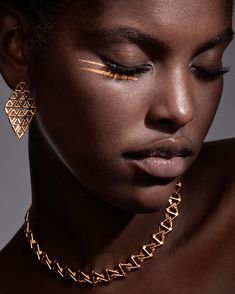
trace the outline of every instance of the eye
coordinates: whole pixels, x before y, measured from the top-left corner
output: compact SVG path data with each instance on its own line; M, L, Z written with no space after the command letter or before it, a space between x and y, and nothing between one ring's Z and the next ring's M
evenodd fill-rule
M213 81L219 76L223 75L228 72L229 72L230 68L228 67L222 67L214 69L204 68L206 67L196 66L195 65L191 67L191 68L194 74L198 79L206 82L209 81Z
M122 65L106 59L103 59L103 63L105 64L105 70L115 75L115 74L127 76L131 77L135 77L136 75L144 73L149 71L152 67L150 64L144 64L133 66L128 66Z

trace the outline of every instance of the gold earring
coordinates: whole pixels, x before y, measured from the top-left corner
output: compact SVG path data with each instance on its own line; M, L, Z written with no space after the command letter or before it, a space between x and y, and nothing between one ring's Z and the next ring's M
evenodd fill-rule
M24 135L30 124L37 110L37 107L28 86L28 83L25 81L20 81L16 88L12 93L10 97L5 106L5 111L12 127L14 132L18 138L19 140Z

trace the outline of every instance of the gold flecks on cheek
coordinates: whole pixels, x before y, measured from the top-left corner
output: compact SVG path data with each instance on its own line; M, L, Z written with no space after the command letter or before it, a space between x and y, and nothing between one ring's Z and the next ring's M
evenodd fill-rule
M135 77L125 75L117 74L117 73L115 74L105 70L89 68L85 67L81 67L81 69L86 71L94 73L116 79L131 80L139 80Z

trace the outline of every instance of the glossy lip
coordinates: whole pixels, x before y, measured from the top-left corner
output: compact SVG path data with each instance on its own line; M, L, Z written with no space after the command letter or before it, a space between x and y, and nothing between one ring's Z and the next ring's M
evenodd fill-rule
M183 138L179 139L168 138L166 139L158 140L151 144L146 148L133 151L128 151L123 153L123 157L128 160L129 164L135 168L151 176L161 178L174 178L180 176L185 171L186 167L186 157L193 156L193 150L189 141Z

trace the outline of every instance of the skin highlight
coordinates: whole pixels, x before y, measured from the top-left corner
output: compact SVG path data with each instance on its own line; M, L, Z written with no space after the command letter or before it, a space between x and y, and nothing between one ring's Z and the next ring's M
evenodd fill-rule
M181 212L174 229L158 256L139 272L105 289L76 289L70 284L63 285L38 266L35 260L30 256L20 233L7 249L5 255L12 260L15 247L21 248L24 255L17 258L31 280L26 291L38 293L49 289L57 293L135 293L172 293L173 288L186 291L190 288L191 293L223 293L220 289L226 289L226 279L223 274L216 281L213 269L223 264L228 277L232 276L232 269L219 258L216 263L216 246L220 240L218 235L228 238L228 232L214 215L225 215L219 206L213 207L212 203L223 203L235 190L227 176L232 170L234 162L228 158L235 143L226 144L226 164L221 162L215 155L224 148L217 144L202 144L212 122L220 101L223 85L222 74L218 74L223 53L232 38L231 19L227 17L226 6L222 0L198 1L125 1L120 0L112 3L107 0L101 11L81 10L77 1L69 1L66 12L57 18L57 29L41 52L31 52L29 44L22 42L22 35L27 35L27 26L20 15L15 19L5 12L4 17L16 24L22 19L20 29L11 40L5 52L11 63L1 56L1 74L13 89L19 79L29 79L38 107L38 113L30 127L29 148L33 202L32 206L33 222L41 244L56 257L62 256L65 263L74 267L78 265L86 271L94 268L100 272L105 267L111 267L139 249L149 238L162 218L164 207L179 178L183 178L183 200L180 208ZM123 156L126 152L145 148L158 141L166 150L164 140L183 142L191 151L191 155L185 158L183 172L175 177L163 178L154 178L142 173ZM147 70L136 75L136 81L121 78L109 79L104 73L90 76L93 68L81 69L81 59L100 66L104 55L107 61L130 67L144 64ZM205 46L224 32L229 32L225 39L209 48ZM230 237L231 248L221 247L220 252L223 257L231 251L234 240ZM200 68L213 70L217 69L217 75L209 78ZM222 175L215 170L214 157L223 171ZM38 279L44 281L38 290L32 290ZM227 216L225 222L232 224L234 219ZM206 234L199 230L202 223L206 229ZM21 272L17 278L19 284L23 276ZM6 278L5 285L11 282ZM215 233L215 226L220 234ZM5 25L6 30L12 29Z

